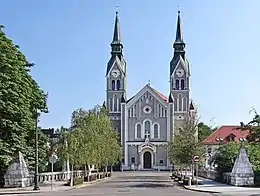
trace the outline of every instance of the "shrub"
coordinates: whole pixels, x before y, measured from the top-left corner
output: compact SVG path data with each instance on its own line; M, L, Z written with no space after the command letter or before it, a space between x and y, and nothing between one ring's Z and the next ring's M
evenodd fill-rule
M84 177L82 176L78 176L77 178L76 176L73 180L73 186L83 184L84 180Z

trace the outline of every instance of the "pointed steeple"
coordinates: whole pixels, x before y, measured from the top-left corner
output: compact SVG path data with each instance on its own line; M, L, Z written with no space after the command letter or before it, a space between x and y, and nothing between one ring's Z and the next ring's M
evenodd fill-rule
M191 110L194 110L195 108L192 101L191 100L190 107L189 109Z
M121 42L120 32L119 15L118 11L116 11L116 15L115 22L114 30L113 39L111 43L111 54L114 55L122 55L122 52L123 46Z
M185 52L185 44L183 40L182 30L181 21L180 11L178 11L177 22L176 34L175 41L173 45L174 51L174 56L176 57L180 55L184 58Z
M176 36L175 42L183 42L183 39L181 25L181 20L180 11L178 11L177 23Z
M173 103L173 100L172 93L170 93L168 99L169 104L170 103Z

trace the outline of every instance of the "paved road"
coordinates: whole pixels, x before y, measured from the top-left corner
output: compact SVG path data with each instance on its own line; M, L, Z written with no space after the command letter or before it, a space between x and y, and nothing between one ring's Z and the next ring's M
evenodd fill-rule
M42 196L51 196L55 195L60 196L103 196L101 195L108 196L115 196L119 195L128 196L185 196L209 196L212 194L195 192L185 190L178 186L173 184L169 177L169 172L125 172L121 173L114 173L114 175L111 179L98 183L94 185L90 185L86 187L80 188L64 191L60 191L41 193L36 194Z

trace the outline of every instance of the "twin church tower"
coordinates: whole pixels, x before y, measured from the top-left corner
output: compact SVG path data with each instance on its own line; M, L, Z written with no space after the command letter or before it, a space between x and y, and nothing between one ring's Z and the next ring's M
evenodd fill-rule
M186 119L190 117L194 111L193 105L190 101L189 92L190 70L188 61L185 52L185 44L182 33L180 12L178 10L176 36L175 41L173 44L174 51L172 59L169 64L170 64L169 74L170 78L170 89L169 96L165 96L154 88L148 83L135 95L130 98L126 97L126 79L127 75L126 62L123 55L123 45L120 34L119 14L116 12L115 24L114 29L113 39L111 43L111 56L107 65L106 76L106 105L109 111L109 114L120 136L123 150L122 165L123 169L129 169L133 164L138 170L149 169L169 169L170 165L167 154L166 147L168 143L172 139L173 133L181 128Z

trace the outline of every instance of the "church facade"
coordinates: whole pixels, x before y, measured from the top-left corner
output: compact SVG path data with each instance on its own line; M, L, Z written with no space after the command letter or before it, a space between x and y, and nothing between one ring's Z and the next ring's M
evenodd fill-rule
M185 54L185 43L182 34L180 12L178 12L177 21L176 37L173 46L174 51L172 59L169 64L169 73L170 83L168 96L163 95L149 84L147 84L135 95L128 99L127 97L126 82L127 73L126 64L123 54L123 46L120 34L120 29L118 11L116 15L113 38L111 45L111 56L107 65L106 76L106 106L109 110L109 114L120 136L123 151L122 166L125 169L130 169L133 164L137 170L154 169L170 169L171 165L167 153L167 144L172 140L174 132L180 129L186 119L190 118L194 110L189 94L190 90L189 83L191 74L188 61ZM164 83L168 83L168 78L166 78Z

